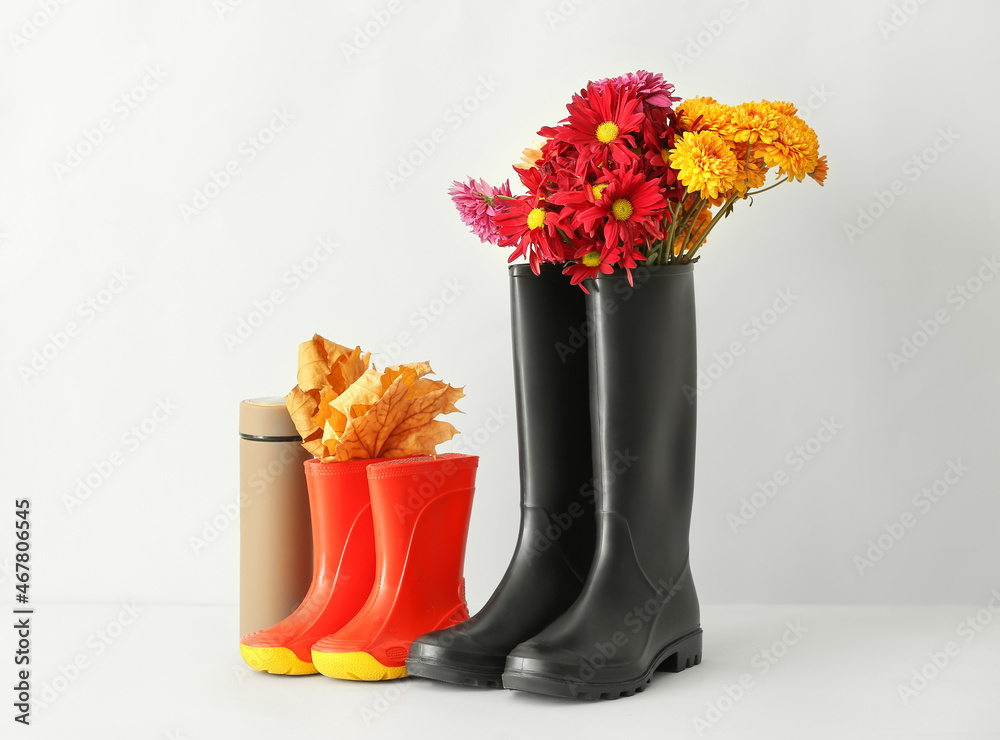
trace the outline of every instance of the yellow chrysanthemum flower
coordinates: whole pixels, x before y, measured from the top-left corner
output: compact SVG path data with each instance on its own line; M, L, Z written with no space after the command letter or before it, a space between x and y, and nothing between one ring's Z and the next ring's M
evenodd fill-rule
M676 109L679 131L713 131L728 139L731 126L732 107L718 103L714 98L707 97L685 99Z
M787 176L788 180L795 179L800 181L809 173L814 171L818 164L818 139L814 131L801 119L795 116L786 116L781 122L778 139L762 147L763 160L767 166L778 168L779 176Z
M670 154L670 166L678 172L678 179L686 186L689 193L697 192L704 198L716 199L722 193L733 190L739 171L739 166L733 151L718 133L711 131L688 132L681 137L675 140L675 147Z
M769 105L763 102L750 102L740 104L734 108L731 120L732 132L732 137L735 142L747 142L752 145L758 143L768 144L778 137L778 129L783 115Z

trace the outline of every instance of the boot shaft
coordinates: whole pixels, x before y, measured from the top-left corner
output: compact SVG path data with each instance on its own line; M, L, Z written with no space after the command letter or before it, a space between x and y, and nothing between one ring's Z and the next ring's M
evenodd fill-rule
M309 499L313 546L314 578L336 577L349 542L354 555L374 564L372 516L367 474L367 467L384 459L337 462L324 462L318 459L311 459L304 462L304 468Z
M696 385L696 343L693 265L642 267L633 271L634 286L630 286L626 274L617 272L588 281L587 314L594 327L590 349L591 391L590 395L599 511L612 512L627 522L639 562L661 577L664 571L655 564L677 573L687 558L694 476L696 415L694 389Z
M434 458L427 456L403 458L374 465L367 471L375 532L375 564L378 591L391 593L396 604L412 601L419 607L432 611L455 608L459 604L464 608L464 559L479 457L459 454L442 454Z
M524 544L528 556L536 555L544 548L559 546L571 567L583 580L592 561L595 535L593 470L589 402L589 370L588 345L592 328L588 318L583 291L572 285L557 265L543 264L537 276L528 265L514 265L509 268L519 468L522 506L540 508L551 524L542 527L540 542L538 532L529 532L530 541L517 546L520 553Z

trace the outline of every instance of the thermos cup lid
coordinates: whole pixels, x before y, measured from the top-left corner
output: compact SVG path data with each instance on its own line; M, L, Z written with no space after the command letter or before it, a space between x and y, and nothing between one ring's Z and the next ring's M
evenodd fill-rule
M262 397L242 401L240 405L239 418L239 433L242 438L263 441L302 441L287 410L284 399L280 397Z

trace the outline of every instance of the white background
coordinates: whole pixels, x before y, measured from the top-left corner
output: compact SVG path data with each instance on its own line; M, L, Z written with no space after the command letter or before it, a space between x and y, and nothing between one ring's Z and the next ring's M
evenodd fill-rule
M998 315L996 169L997 6L989 2L849 2L836 5L770 0L678 2L296 2L181 0L167 3L4 1L0 17L0 309L3 320L1 588L12 602L13 500L32 498L32 599L59 633L58 604L235 605L238 597L238 521L225 513L238 496L236 414L242 398L284 394L295 382L296 346L314 333L371 350L378 365L429 359L443 380L465 387L464 415L449 419L465 434L442 448L482 455L466 565L470 608L482 606L501 576L516 538L518 493L505 251L468 235L446 194L451 181L472 175L500 183L541 125L558 123L572 94L589 81L642 68L664 73L681 96L710 95L729 104L764 98L794 101L817 132L831 168L826 187L793 182L742 206L714 231L696 271L701 393L692 560L703 604L985 605L1000 584ZM788 479L741 527L732 523L758 488L782 472ZM922 495L951 465L967 470L934 501ZM832 440L810 443L825 418L840 427ZM235 608L228 608L221 633L236 646ZM321 263L310 262L320 239L338 244ZM886 673L887 702L908 663ZM48 656L54 666L73 657L73 641ZM913 644L912 663L946 637ZM221 189L212 186L229 162L240 168ZM767 312L783 293L795 297L781 314ZM491 415L508 419L497 433L484 434ZM149 645L132 647L149 668ZM147 420L143 441L129 430ZM269 142L251 157L252 139Z

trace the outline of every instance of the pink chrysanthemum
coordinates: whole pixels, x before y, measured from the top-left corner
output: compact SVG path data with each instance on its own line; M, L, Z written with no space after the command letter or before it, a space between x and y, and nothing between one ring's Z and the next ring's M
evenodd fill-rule
M483 179L476 180L470 177L468 183L454 182L448 192L456 206L463 222L485 243L497 244L498 232L494 217L503 210L503 204L495 201L498 196L512 197L509 181L495 189Z
M609 84L616 90L626 86L633 86L636 90L638 98L643 102L644 108L654 107L671 109L674 102L682 98L673 95L674 85L665 81L660 73L650 73L644 70L640 70L634 73L630 73L614 78L606 78L593 84L599 91Z

